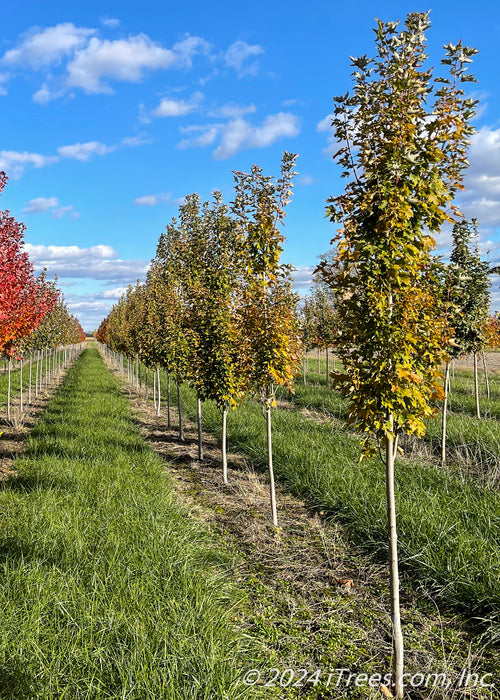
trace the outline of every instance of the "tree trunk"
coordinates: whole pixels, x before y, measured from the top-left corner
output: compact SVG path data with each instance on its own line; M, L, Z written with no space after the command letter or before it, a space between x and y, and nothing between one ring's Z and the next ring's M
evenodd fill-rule
M34 356L30 355L29 362L29 373L28 394L28 403L31 404L32 398L32 367L33 357Z
M171 392L170 373L167 373L167 426L170 430L171 426Z
M180 392L180 385L181 384L177 383L177 401L178 405L179 425L179 437L180 441L184 441L184 435L182 415L181 395Z
M156 413L158 417L160 415L161 407L161 392L160 373L160 369L158 366L157 371L157 408Z
M487 398L490 399L490 390L488 374L487 370L486 359L484 350L483 349L482 354L483 365L485 380L486 386L486 390Z
M23 411L23 359L21 359L20 362L20 408L21 414Z
M441 467L445 467L446 457L446 442L447 420L448 388L449 390L450 365L448 362L445 369L444 388L444 398L442 412L442 433L441 456Z
M305 386L307 382L306 379L306 359L304 355L303 362L303 382Z
M474 389L476 412L476 417L479 418L481 417L480 413L479 392L478 369L477 354L475 351L473 355L474 363Z
M318 374L320 374L320 348L318 345L317 352L317 356L318 370Z
M11 400L11 365L12 363L11 358L9 355L8 362L8 380L7 403L7 417L9 422L11 418L11 404L10 406Z
M387 506L389 553L391 610L393 649L393 691L396 698L403 698L403 687L402 683L404 656L400 613L398 556L395 493L395 480L394 467L396 448L395 440L391 438L386 438L386 490Z
M277 527L278 525L277 511L275 489L272 450L272 434L271 409L269 401L266 405L266 420L267 442L267 455L269 471L270 489L270 499L272 518L273 525Z
M225 404L222 411L222 455L223 477L223 483L227 485L228 484L227 463L227 416L228 410Z
M203 452L202 429L202 402L200 397L198 395L197 400L197 415L198 437L198 460L203 462Z
M329 388L329 349L327 346L325 350L326 362L326 387Z
M146 403L148 399L148 388L149 390L148 381L148 368L146 365L145 372L145 399Z

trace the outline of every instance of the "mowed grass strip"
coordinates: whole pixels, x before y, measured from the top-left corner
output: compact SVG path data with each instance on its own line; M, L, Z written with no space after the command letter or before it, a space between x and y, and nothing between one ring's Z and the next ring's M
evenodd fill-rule
M235 593L223 581L228 562L175 500L162 460L146 446L132 419L127 401L121 394L119 386L94 348L84 351L70 371L30 437L26 453L14 464L19 475L0 486L0 698L50 698L148 699L237 698L246 690L238 681L241 648L230 625Z
M495 638L500 639L500 492L461 473L441 470L432 464L398 459L396 471L396 488L401 560L403 569L412 576L416 584L422 586L445 602L466 611L468 615L479 618ZM273 449L275 474L296 495L305 499L311 507L325 511L342 522L354 540L387 560L385 468L377 458L358 463L360 452L359 438L334 423L319 424L297 411L273 408ZM255 401L247 401L228 417L228 448L248 454L257 468L266 469L265 424L261 408ZM203 426L220 437L220 414L212 402L205 402L203 410ZM191 417L195 417L196 403L194 392L184 385L182 394L184 404Z

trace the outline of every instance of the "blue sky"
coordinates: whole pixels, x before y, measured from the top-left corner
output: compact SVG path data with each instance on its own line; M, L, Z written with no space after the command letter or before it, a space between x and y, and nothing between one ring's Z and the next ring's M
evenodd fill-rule
M127 284L143 278L161 232L175 214L181 197L196 191L206 200L213 189L221 189L227 202L232 199L233 170L247 170L256 162L269 174L278 174L282 150L299 153L295 194L287 213L285 259L296 267L296 288L306 289L319 255L327 250L335 228L324 217L324 199L342 191L343 182L331 157L334 147L328 126L333 97L350 89L349 55L373 54L374 19L402 20L408 12L431 10L432 26L428 34L430 61L438 70L444 42L461 40L480 49L472 68L479 82L471 88L480 102L466 183L468 189L461 202L466 216L479 218L483 249L493 262L500 259L500 113L497 70L500 63L500 13L493 2L440 1L433 6L403 2L261 2L130 2L9 1L0 7L0 166L10 177L0 205L26 224L26 246L38 267L46 265L50 277L56 273L70 307L88 331L96 327ZM438 248L446 253L450 233L442 232ZM500 307L497 277L492 288L495 309Z

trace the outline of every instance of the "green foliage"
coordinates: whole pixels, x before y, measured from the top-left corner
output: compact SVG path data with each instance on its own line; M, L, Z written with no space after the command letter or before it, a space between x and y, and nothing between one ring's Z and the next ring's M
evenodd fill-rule
M454 330L450 354L455 357L480 351L484 347L489 319L488 315L490 300L489 263L481 261L478 248L478 227L477 222L474 218L471 223L465 220L454 223L452 232L453 244L447 278L448 297L450 308L450 323ZM471 249L472 239L476 240L474 250Z
M286 207L291 197L296 155L285 152L282 160L281 177L275 182L273 177L263 175L260 168L254 164L250 173L235 172L235 187L236 193L233 209L244 247L244 270L240 316L240 336L242 344L242 356L251 389L259 394L268 403L274 403L274 385L283 385L291 388L300 357L300 331L296 311L297 296L291 292L291 268L280 262L284 238L279 229L279 225L283 225Z
M472 129L468 122L474 113L474 101L465 98L461 84L474 79L465 70L476 51L460 44L447 46L443 64L449 67L449 77L432 78L432 69L425 69L425 33L429 26L428 13L409 13L403 30L397 32L397 23L378 22L376 33L377 57L352 59L354 92L337 98L332 124L341 147L336 156L348 181L343 195L329 199L327 216L343 225L332 242L337 245L335 259L320 263L319 272L335 293L339 318L338 350L346 371L335 376L341 390L350 400L349 421L367 435L366 448L370 436L391 438L401 432L421 434L425 431L424 419L433 414L432 402L442 396L440 364L445 358L442 341L446 336L446 321L437 302L440 281L430 253L435 244L431 234L451 218L448 209L461 182L462 169L467 165L466 151Z

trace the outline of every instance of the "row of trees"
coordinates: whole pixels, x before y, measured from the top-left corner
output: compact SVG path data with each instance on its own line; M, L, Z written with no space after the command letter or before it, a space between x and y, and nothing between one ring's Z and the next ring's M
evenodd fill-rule
M475 80L466 70L476 51L460 43L446 45L442 62L446 73L435 78L425 50L429 13L410 13L400 31L397 22L377 22L375 57L352 58L354 90L336 98L332 125L340 148L335 156L347 181L344 193L328 200L327 215L340 226L332 243L335 249L324 258L316 271L321 283L314 297L304 303L300 330L305 347L314 343L326 348L333 345L342 362L342 371L332 373L338 390L349 400L348 423L365 436L362 456L383 454L386 482L393 658L393 694L403 697L403 642L400 614L395 488L395 461L401 434L424 435L427 418L436 414L438 401L444 400L447 382L440 368L456 355L473 352L475 359L485 340L488 302L487 268L471 245L478 224L465 221L453 201L462 184L476 101L466 97L463 84ZM277 228L288 196L293 159L289 155L277 187L255 167L250 175L236 173L236 197L231 209L232 222L219 200L201 207L196 194L189 197L159 243L146 284L137 286L111 313L97 336L116 350L165 366L178 383L187 377L201 398L215 398L221 407L237 403L248 390L261 395L268 420L268 436L274 384L290 385L300 349L288 274L279 261L282 247ZM453 225L454 252L448 267L433 256L434 236L446 221ZM206 244L215 230L227 232L227 249L221 240L212 248ZM221 262L223 250L228 257L227 268Z
M179 434L183 440L182 413L180 403L180 385L186 379L196 391L198 402L198 441L199 459L203 458L201 435L201 401L212 399L222 412L222 442L223 480L227 483L226 425L228 409L236 407L247 394L259 396L266 418L267 453L270 481L270 496L273 524L278 525L272 459L271 408L275 403L275 386L291 387L300 361L300 334L296 310L297 298L291 289L291 268L280 261L284 238L280 230L291 195L296 155L284 152L279 179L264 175L255 164L250 173L234 172L235 196L231 206L224 204L220 192L215 192L211 201L202 204L197 194L188 195L179 209L179 217L173 219L161 236L145 282L129 289L97 330L96 338L114 351L138 359L151 369L163 367L176 384L179 410Z
M8 211L0 211L0 356L5 355L11 357L16 354L20 342L31 335L46 315L56 304L58 297L58 291L53 283L47 281L43 273L37 277L34 273L34 267L26 251L23 250L24 225L13 218ZM0 172L0 195L6 184L7 178L4 172Z
M0 211L0 357L7 360L8 381L7 386L7 419L11 419L11 372L13 360L19 362L20 380L20 406L23 410L23 357L29 356L29 402L31 398L32 357L36 356L36 370L35 393L37 393L43 372L41 363L42 353L45 353L45 364L48 365L48 353L56 347L78 343L84 339L85 335L77 319L69 313L61 293L54 282L47 281L43 272L37 276L34 271L34 266L24 248L24 225L16 221L8 211ZM4 172L0 172L0 194L6 185L7 178Z

